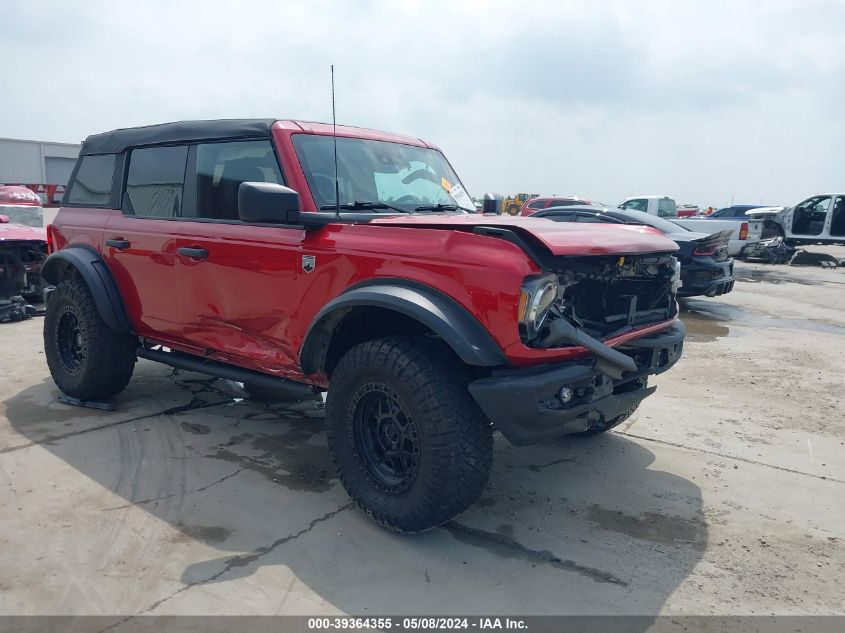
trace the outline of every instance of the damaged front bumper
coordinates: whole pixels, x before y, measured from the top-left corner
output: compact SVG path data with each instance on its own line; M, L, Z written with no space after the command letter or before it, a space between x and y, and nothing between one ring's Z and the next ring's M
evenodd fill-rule
M471 382L468 389L485 414L510 442L516 445L526 445L568 434L603 428L604 423L632 410L656 389L647 387L647 376L664 372L675 364L682 355L685 327L680 320L667 329L653 335L633 340L613 349L631 358L636 365L636 370L624 372L620 378L612 377L601 357L533 368L498 370L488 377Z

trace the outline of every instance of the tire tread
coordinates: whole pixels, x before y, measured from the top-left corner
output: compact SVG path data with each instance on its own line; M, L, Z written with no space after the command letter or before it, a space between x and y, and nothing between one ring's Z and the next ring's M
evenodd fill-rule
M326 409L327 437L341 483L359 507L380 525L401 532L419 532L441 525L473 504L484 490L491 470L493 440L490 424L468 392L467 385L471 377L468 370L441 341L422 337L392 336L365 342L351 349L339 362L334 371ZM374 368L380 368L395 378L398 383L410 386L413 401L407 404L411 406L418 425L425 424L424 438L428 469L421 468L419 476L425 479L417 489L418 497L397 509L395 499L375 499L366 489L371 483L358 463L343 458L340 442L346 442L347 418L343 392L354 387L357 377L367 375Z
M60 282L51 296L44 322L44 336L45 354L52 377L61 391L69 396L83 400L93 400L111 397L124 389L131 378L136 360L137 341L133 336L116 332L109 328L100 315L87 284L77 278ZM64 370L57 344L58 312L66 303L75 306L77 315L85 331L86 357L82 370L79 375L71 375Z

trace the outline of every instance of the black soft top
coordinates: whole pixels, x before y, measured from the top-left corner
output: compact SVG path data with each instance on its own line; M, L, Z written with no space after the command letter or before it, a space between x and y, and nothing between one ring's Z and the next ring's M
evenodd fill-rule
M219 119L175 122L131 128L126 128L89 136L83 143L80 153L82 155L119 153L133 147L168 143L223 139L228 138L269 138L271 125L278 119Z

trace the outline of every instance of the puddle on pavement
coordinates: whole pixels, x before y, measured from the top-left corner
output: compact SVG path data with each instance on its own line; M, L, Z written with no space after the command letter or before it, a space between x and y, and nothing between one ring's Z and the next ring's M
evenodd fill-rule
M604 529L620 533L627 536L660 544L673 544L679 542L695 543L700 545L706 542L706 526L701 518L690 519L682 517L665 515L653 512L646 512L639 516L635 516L618 511L606 509L594 504L590 507L588 515L590 521Z
M210 427L205 425L184 421L180 423L180 428L184 431L192 434L201 435L209 434L211 430Z
M733 305L708 300L686 299L680 301L680 317L687 328L687 342L712 342L722 337L742 335L730 325L752 328L771 328L797 330L841 335L845 335L845 326L809 319L784 319L752 314Z
M742 270L735 273L736 281L742 282L780 284L789 283L812 286L821 285L828 282L822 280L814 280L798 277L778 271L772 270Z
M180 521L175 526L181 531L170 539L176 543L182 543L194 540L199 540L214 545L221 543L227 539L232 533L231 529L215 526L193 526L184 524Z
M730 329L714 318L697 312L682 312L680 316L687 329L686 341L691 342L712 342L718 339L730 335Z
M241 443L230 440L218 446L216 453L209 455L234 464L244 469L258 473L274 483L281 485L293 490L311 492L325 492L331 488L331 482L337 477L327 448L324 443L314 444L307 442L308 437L320 431L319 427L307 434L297 431L292 431L272 436L249 437L252 449L260 454L254 455L244 455L225 448Z

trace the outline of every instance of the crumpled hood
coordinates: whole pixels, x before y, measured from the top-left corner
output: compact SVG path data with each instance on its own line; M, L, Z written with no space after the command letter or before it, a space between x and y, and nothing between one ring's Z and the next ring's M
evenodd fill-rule
M516 216L490 216L478 214L457 215L447 214L389 216L372 220L370 224L379 225L472 231L473 227L479 226L509 229L534 238L556 256L612 255L637 254L675 251L679 247L672 241L651 227L626 225L556 222L543 218Z
M47 241L47 233L45 228L32 227L18 224L0 223L0 241L15 240Z

